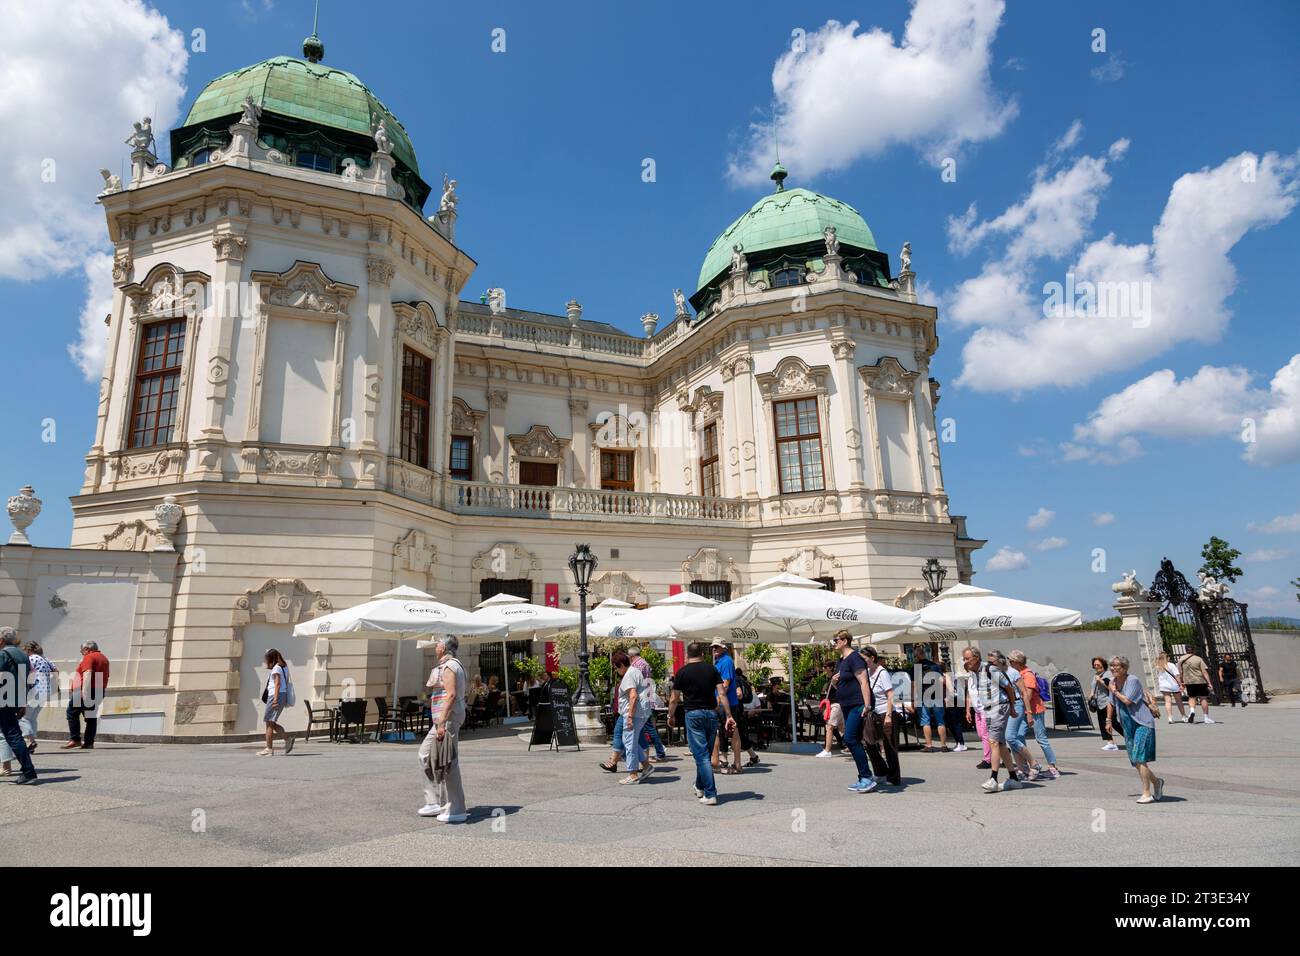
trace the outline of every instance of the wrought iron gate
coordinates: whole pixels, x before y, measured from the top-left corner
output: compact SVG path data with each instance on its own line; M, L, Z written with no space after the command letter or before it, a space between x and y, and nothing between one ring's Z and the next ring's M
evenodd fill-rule
M1260 702L1267 702L1247 613L1247 605L1224 595L1217 595L1208 589L1199 591L1165 557L1149 590L1152 600L1162 602L1159 618L1162 645L1173 661L1193 649L1205 659L1210 669L1216 703L1223 703L1225 689L1219 675L1226 654L1236 663L1245 699Z

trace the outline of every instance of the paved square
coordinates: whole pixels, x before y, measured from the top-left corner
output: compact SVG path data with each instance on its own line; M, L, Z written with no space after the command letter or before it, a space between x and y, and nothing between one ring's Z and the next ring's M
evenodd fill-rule
M513 735L469 735L461 750L471 821L451 827L414 815L423 797L414 745L299 743L292 755L258 759L255 745L99 744L94 752L61 752L47 739L37 756L44 782L31 788L0 781L0 863L78 865L402 865L853 864L1026 863L1029 853L1040 864L1104 864L1110 855L1143 865L1295 865L1300 855L1300 698L1242 709L1214 708L1217 726L1159 725L1157 771L1168 780L1166 803L1137 806L1138 780L1123 753L1102 753L1096 732L1053 735L1064 778L993 796L980 791L979 753L903 754L904 791L857 795L845 791L853 776L849 759L765 754L762 766L739 777L719 777L720 805L702 808L692 797L693 764L684 746L670 747L671 760L639 787L622 787L595 766L606 751L527 752L525 740Z

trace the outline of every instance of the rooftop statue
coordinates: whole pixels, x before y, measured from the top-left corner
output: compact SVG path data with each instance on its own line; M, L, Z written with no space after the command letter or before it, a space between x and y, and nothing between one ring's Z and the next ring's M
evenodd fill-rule
M248 125L256 127L259 123L262 110L260 106L254 101L251 95L246 95L242 104L243 110L239 122L244 125Z
M731 274L743 274L748 271L747 260L743 252L743 244L738 243L732 246L731 267Z
M689 314L687 309L686 298L681 288L674 289L673 297L675 305L675 317L680 318L687 318Z
M825 244L827 256L835 256L839 254L840 243L837 237L837 231L835 226L827 226L823 232L823 236Z
M152 128L152 118L145 116L142 121L133 123L134 131L124 142L135 151L143 150L152 152L155 146L155 140Z
M911 249L910 242L904 242L900 256L901 272L905 273L911 271Z
M392 146L386 130L385 120L380 116L375 124L374 128L373 137L376 144L376 148L378 153L387 155L391 153Z
M103 192L111 193L121 191L123 187L120 177L111 173L108 169L102 168L99 171L104 180L105 186Z
M439 216L450 213L455 215L458 202L456 191L457 181L444 174L443 188L438 211Z

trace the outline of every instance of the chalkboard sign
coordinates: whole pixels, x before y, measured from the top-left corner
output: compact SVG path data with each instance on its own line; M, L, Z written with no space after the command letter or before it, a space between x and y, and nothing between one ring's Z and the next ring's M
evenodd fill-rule
M1070 729L1079 728L1091 728L1092 724L1087 707L1083 689L1077 678L1065 671L1053 676L1050 682L1054 708L1054 727L1065 726Z
M554 679L547 686L545 695L539 702L535 710L533 730L529 746L544 743L555 749L565 746L575 746L580 752L581 748L577 734L572 702L567 685L562 680Z

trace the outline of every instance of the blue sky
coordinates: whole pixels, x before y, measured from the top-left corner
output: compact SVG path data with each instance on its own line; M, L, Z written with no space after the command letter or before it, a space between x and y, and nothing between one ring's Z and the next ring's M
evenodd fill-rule
M941 309L935 375L944 385L939 417L955 419L957 440L942 447L951 504L989 544L976 558L977 582L1015 595L1078 607L1090 618L1109 612L1111 582L1132 566L1149 582L1163 554L1192 576L1202 542L1215 533L1253 557L1237 590L1258 613L1300 613L1288 581L1300 573L1298 397L1285 370L1300 348L1297 308L1300 214L1294 213L1300 123L1300 6L1252 3L1249 16L1228 15L1220 2L1073 5L990 1L848 4L682 4L386 3L380 16L357 16L355 5L323 0L320 27L328 63L357 73L406 125L429 183L447 170L460 182L459 244L480 263L467 292L506 286L511 306L559 312L575 296L589 316L638 332L642 312L671 313L674 286L690 291L712 238L767 188L745 173L771 162L752 129L779 111L788 181L853 203L893 260L907 239L920 283ZM9 170L0 197L0 310L7 327L0 367L7 397L0 423L0 490L34 484L46 506L31 535L37 544L64 545L93 427L96 391L70 356L88 291L81 260L104 248L102 222L91 203L99 165L119 168L133 107L169 126L209 78L276 54L297 54L311 21L310 2L103 2L62 11L104 36L82 40L34 13L15 39L35 72L51 79L50 104L0 88L0 117L57 145L66 195L31 186L32 164ZM1150 274L1157 321L1142 333L1051 329L1042 321L1042 286L1072 270L1099 279ZM5 257L33 221L48 228L58 255ZM1260 424L1256 448L1239 440L1243 416ZM132 79L146 56L158 89ZM1106 549L1106 573L1093 573L1094 548ZM194 29L204 30L205 52L191 51ZM505 30L505 53L491 50L496 28ZM654 159L655 182L642 181L644 159ZM792 53L793 30L807 35L803 52ZM942 178L943 160L955 160L955 182ZM1096 28L1105 29L1105 52L1094 52ZM75 56L84 41L99 55Z

